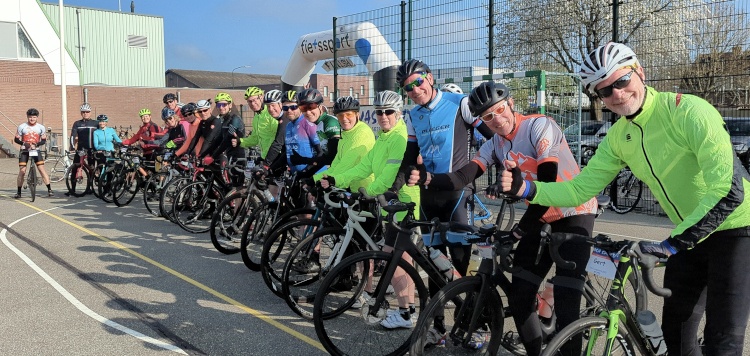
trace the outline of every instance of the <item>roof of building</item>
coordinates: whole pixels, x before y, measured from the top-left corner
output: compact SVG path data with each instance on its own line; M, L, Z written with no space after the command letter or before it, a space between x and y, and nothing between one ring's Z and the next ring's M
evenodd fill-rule
M273 85L280 85L281 81L281 75L254 74L210 71L175 69L168 69L165 74L173 73L194 84L199 88L226 89L244 89L250 86Z

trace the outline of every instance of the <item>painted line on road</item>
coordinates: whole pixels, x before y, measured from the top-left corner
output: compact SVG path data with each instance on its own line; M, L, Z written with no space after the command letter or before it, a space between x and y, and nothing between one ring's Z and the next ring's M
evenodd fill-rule
M0 240L12 251L16 254L39 275L56 290L67 300L84 314L101 323L112 328L134 337L140 340L168 350L187 355L187 353L178 347L153 338L108 319L97 313L92 310L75 297L36 264L26 255L9 242L7 235L8 230L5 228L0 231ZM7 225L9 229L16 224L28 218L41 214L49 214L47 210L54 210L63 206L60 206L46 210L42 210L23 202L18 202L31 207L39 212L18 219Z
M17 200L15 201L39 212L31 215L45 214L59 221L69 225L116 247L188 283L214 296L265 322L290 335L322 351L327 352L323 346L317 341L273 319L273 317L255 309L249 307L232 298L221 293L179 272L131 249L115 241L96 233L95 232L49 212L22 201Z

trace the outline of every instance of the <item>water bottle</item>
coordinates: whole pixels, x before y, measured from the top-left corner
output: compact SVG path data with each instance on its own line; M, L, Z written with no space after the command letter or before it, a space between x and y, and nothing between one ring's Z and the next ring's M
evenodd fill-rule
M538 313L541 317L549 319L552 317L553 310L554 304L554 297L553 292L554 288L553 284L547 281L543 290L540 294L537 294L538 304Z
M451 262L440 250L430 247L430 257L433 261L440 272L444 274L449 281L460 278L460 274L456 271Z
M476 275L477 272L482 259L479 255L479 251L478 250L474 250L470 258L469 265L467 271L467 275Z
M273 195L272 195L268 189L266 189L262 191L264 197L267 202L273 202L275 199Z
M636 312L636 319L656 354L657 355L665 355L667 351L665 343L663 339L663 333L657 320L655 315L650 310L644 310Z

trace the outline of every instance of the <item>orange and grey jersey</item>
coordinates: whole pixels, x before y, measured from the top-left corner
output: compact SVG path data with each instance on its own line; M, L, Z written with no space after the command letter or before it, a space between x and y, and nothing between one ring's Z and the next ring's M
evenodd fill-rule
M26 142L34 143L36 145L41 145L45 143L42 138L45 134L45 126L40 124L30 125L27 123L22 123L18 128L17 135L20 136L20 140L19 144Z
M515 113L516 125L514 132L504 138L496 134L482 146L472 160L478 164L484 169L494 164L504 168L504 160L516 161L522 173L524 179L536 181L538 165L547 162L556 162L558 167L557 181L568 181L580 173L575 157L571 153L562 131L556 123L549 117L538 115L525 116ZM556 221L564 217L585 214L595 214L597 210L597 201L593 198L576 207L550 207L541 220L548 223Z

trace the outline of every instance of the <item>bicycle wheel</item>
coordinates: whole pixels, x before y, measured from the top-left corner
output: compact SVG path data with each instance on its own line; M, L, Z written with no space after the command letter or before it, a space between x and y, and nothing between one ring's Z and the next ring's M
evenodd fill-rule
M226 197L218 206L212 218L210 227L209 229L212 243L219 252L226 254L232 254L240 252L240 245L243 228L245 223L248 219L249 213L256 209L260 202L257 190L249 192L236 192Z
M173 203L172 212L178 225L185 230L192 233L201 233L209 231L212 217L219 203L223 200L224 196L220 189L209 182L193 182L182 187L177 194Z
M36 190L37 180L37 176L36 172L37 170L36 166L33 161L31 165L27 166L27 170L29 170L27 176L27 183L30 193L31 198L31 202L35 202Z
M444 286L430 301L421 313L413 333L410 349L410 355L458 355L462 354L481 355L496 355L501 346L504 326L504 304L495 287L489 287L487 295L481 296L482 276L471 276L458 279ZM445 331L439 331L433 326L435 318L444 314ZM472 332L468 332L473 318L476 321ZM485 283L491 283L488 277Z
M628 331L624 324L619 326L613 343L610 346L607 339L608 328L609 324L607 319L602 317L585 317L574 322L564 328L548 343L546 349L542 352L542 356L565 355L604 355L608 346L612 347L606 355L624 355L647 354L639 349L638 344ZM638 349L638 353L634 352Z
M271 291L278 296L282 298L281 287L281 276L288 257L300 241L313 234L322 225L320 221L312 219L302 219L289 222L283 225L278 227L271 232L265 242L261 254L261 260L260 267L264 282Z
M330 271L339 255L343 253L343 257L347 257L353 254L364 250L364 241L353 237L344 251L338 251L346 233L345 229L328 227L320 230L299 243L291 253L285 264L281 277L282 295L289 306L295 313L307 319L312 319L312 309L315 297L322 278Z
M313 320L317 336L327 351L333 355L402 355L408 350L412 328L385 329L380 323L391 313L389 309L398 307L397 294L386 294L383 302L375 309L375 300L365 293L375 292L387 288L391 281L383 279L383 275L374 271L374 266L386 265L393 258L392 254L380 251L365 251L353 255L343 260L326 275L321 284L315 297ZM415 268L404 260L399 260L399 265L409 276L402 282L412 285L415 289L415 309L421 313L427 301L428 292L423 280Z
M278 202L271 202L269 203L264 203L259 206L249 215L242 232L240 247L240 251L243 262L251 271L260 271L261 255L265 240L271 229L276 211Z
M68 173L66 173L66 186L71 195L77 197L81 197L90 192L92 183L89 174L88 170L80 166L76 175L72 175L72 170L74 166L68 167Z
M148 212L154 216L159 217L161 216L159 205L161 193L164 187L169 181L170 174L166 172L160 172L150 176L144 186L143 193L143 198L144 204Z
M498 229L505 231L510 231L515 223L515 208L513 204L504 199L501 199L500 206L495 223Z
M65 178L65 174L68 167L66 166L65 157L56 157L56 158L45 161L45 166L50 167L49 174L50 181L53 183L61 182Z
M118 182L117 187L113 194L114 203L119 207L128 205L135 197L142 183L142 179L139 172L132 169L128 169Z
M605 194L611 197L611 201L610 208L617 213L624 214L629 212L636 208L641 198L643 187L643 182L636 178L629 169L625 168L619 172L615 179L605 190ZM616 190L612 191L613 184L616 184Z
M172 211L174 202L178 192L183 186L192 182L191 178L187 177L180 177L171 180L166 184L161 193L159 201L159 209L161 216L166 218L173 223L177 223Z
M113 203L112 183L112 179L114 178L114 167L108 167L105 171L99 175L98 190L100 199L108 203Z

